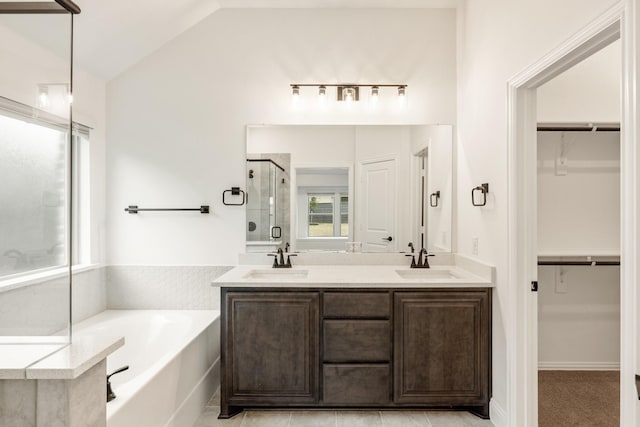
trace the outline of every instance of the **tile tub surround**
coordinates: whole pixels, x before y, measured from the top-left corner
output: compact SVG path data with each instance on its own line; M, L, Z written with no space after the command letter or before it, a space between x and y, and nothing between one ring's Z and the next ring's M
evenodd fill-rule
M41 336L54 334L68 327L69 308L68 277L63 277L31 284L5 291L0 288L0 336ZM99 313L107 308L107 296L105 282L105 268L96 268L83 272L74 274L72 283L73 299L72 315L74 322L80 321Z
M106 266L107 308L112 309L177 309L196 310L219 309L219 296L210 287L210 282L230 270L231 266L116 266Z
M73 281L73 299L72 314L74 324L108 309L218 309L216 294L210 289L210 282L233 267L227 266L106 266L74 274ZM0 287L0 336L44 336L54 334L68 327L68 278L62 277L4 291Z

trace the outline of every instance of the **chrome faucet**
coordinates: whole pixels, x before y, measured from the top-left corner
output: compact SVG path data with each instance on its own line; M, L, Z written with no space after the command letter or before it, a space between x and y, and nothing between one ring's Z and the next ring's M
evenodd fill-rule
M292 266L291 262L290 257L298 255L294 254L288 254L287 257L286 264L284 258L284 254L282 248L278 248L277 252L268 254L268 256L274 256L274 262L271 268L291 268Z
M432 256L436 256L433 254L429 254L425 248L422 248L418 254L418 262L416 263L414 255L410 254L404 255L406 256L410 256L412 257L412 261L410 267L413 268L430 268L429 262L428 261L428 257Z

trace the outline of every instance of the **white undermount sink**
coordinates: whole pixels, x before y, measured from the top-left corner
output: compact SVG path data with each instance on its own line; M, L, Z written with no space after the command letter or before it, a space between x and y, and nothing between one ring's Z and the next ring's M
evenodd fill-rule
M263 270L251 270L243 277L244 279L263 280L284 281L288 281L306 279L308 275L308 270L288 269L265 269Z
M394 270L400 277L404 279L421 279L425 280L448 279L457 279L461 277L454 272L454 271L446 269L417 268L411 269Z

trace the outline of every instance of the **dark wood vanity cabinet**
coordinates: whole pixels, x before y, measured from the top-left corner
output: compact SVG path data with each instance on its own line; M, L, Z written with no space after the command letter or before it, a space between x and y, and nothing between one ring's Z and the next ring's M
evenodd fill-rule
M222 288L221 357L221 418L226 418L245 408L324 407L399 408L456 408L468 410L487 419L491 385L491 288L429 289L401 289L267 288Z
M314 405L319 401L319 294L315 292L259 292L234 291L226 292L222 291L223 301L221 336L221 417L227 417L244 407L261 406L288 406L293 404Z
M434 290L423 292L396 292L394 299L394 402L404 404L450 405L464 407L485 418L489 416L488 407L490 396L490 293L482 289L460 290L462 291Z

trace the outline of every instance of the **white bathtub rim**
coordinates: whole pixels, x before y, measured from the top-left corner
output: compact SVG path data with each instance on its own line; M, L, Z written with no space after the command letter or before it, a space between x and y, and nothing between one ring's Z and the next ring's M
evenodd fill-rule
M187 347L204 332L209 327L220 318L220 310L127 310L106 310L80 322L76 325L83 328L83 323L94 323L96 316L108 317L118 313L129 313L134 312L138 314L146 313L150 315L155 314L166 314L170 312L185 314L210 314L211 318L200 323L189 332L186 337L180 340L180 347L176 346L156 360L143 372L124 384L118 386L114 393L119 397L107 404L107 421L119 411L137 391L141 389L148 383L167 365L180 355L182 350ZM83 334L79 330L78 334ZM125 347L127 342L125 337Z
M117 413L119 409L126 405L130 397L134 395L139 390L146 386L161 370L179 356L183 350L187 347L205 331L210 325L218 320L220 316L219 310L106 310L109 311L138 311L155 312L166 311L177 312L210 312L213 316L210 322L198 328L194 328L186 338L180 341L181 345L179 348L175 348L158 359L148 368L141 374L124 384L118 386L116 393L119 397L107 404L107 420Z

